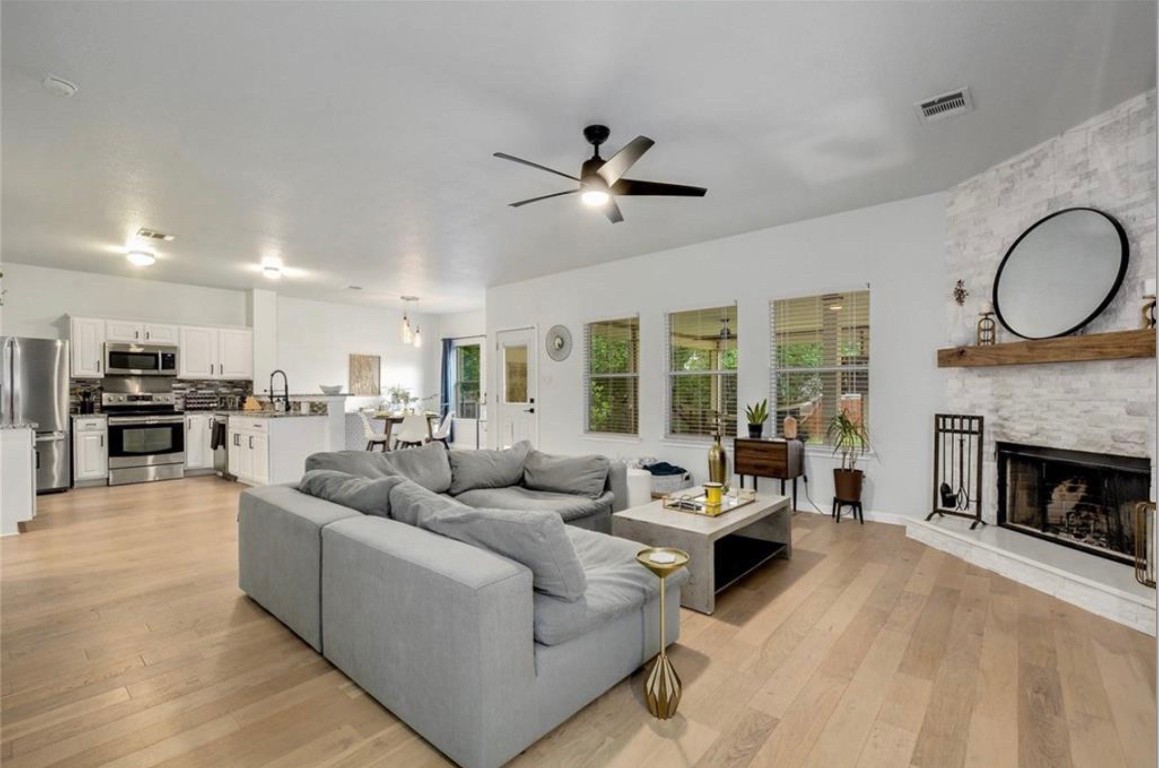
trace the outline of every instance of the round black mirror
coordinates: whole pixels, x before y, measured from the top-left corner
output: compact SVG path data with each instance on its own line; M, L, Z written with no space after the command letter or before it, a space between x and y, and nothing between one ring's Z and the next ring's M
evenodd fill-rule
M1128 266L1129 250L1126 234L1119 222L1106 213L1090 208L1069 208L1047 216L1024 231L1006 253L998 269L993 288L993 305L999 321L1012 333L1025 339L1046 339L1074 333L1095 319L1111 302L1123 281Z

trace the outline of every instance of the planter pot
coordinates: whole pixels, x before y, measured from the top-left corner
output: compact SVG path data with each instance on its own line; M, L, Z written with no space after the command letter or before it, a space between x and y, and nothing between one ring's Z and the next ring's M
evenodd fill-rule
M864 475L863 470L849 470L836 468L833 470L834 476L835 495L840 501L855 502L860 502Z
M748 424L748 434L750 438L759 438L763 437L764 425L762 422L761 424Z

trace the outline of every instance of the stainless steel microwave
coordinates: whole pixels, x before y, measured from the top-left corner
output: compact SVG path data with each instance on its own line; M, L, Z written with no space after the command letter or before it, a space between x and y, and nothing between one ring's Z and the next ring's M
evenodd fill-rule
M126 375L176 376L178 371L178 347L173 345L140 344L132 343L110 343L105 343L105 374Z

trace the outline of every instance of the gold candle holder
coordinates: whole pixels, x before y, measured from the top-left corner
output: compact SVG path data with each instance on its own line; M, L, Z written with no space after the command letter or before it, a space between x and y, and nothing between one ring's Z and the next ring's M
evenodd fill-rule
M660 648L654 664L645 682L644 692L647 709L657 719L670 719L676 714L682 692L681 680L666 654L666 596L665 585L667 576L681 568L686 566L690 559L689 553L673 548L649 548L639 551L636 560L655 574L660 580Z
M992 312L988 311L980 312L980 318L977 324L976 341L976 346L987 346L994 345L996 341L996 323L992 316Z

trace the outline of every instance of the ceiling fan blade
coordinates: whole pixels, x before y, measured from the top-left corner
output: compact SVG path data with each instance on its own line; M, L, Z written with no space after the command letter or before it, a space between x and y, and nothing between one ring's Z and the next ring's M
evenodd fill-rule
M574 181L580 181L577 177L558 171L536 163L523 159L503 153L495 152L493 156L542 170Z
M706 188L665 183L622 178L612 186L612 193L616 195L644 195L704 197L706 193Z
M604 207L604 211L607 217L613 224L618 223L623 221L623 215L616 201L613 198L608 200L608 201Z
M605 162L597 171L598 175L610 186L617 182L630 167L637 162L644 153L656 143L650 138L643 136L638 136L623 147Z
M509 207L519 207L531 203L555 197L577 193L580 190L576 189L536 197L509 204Z

